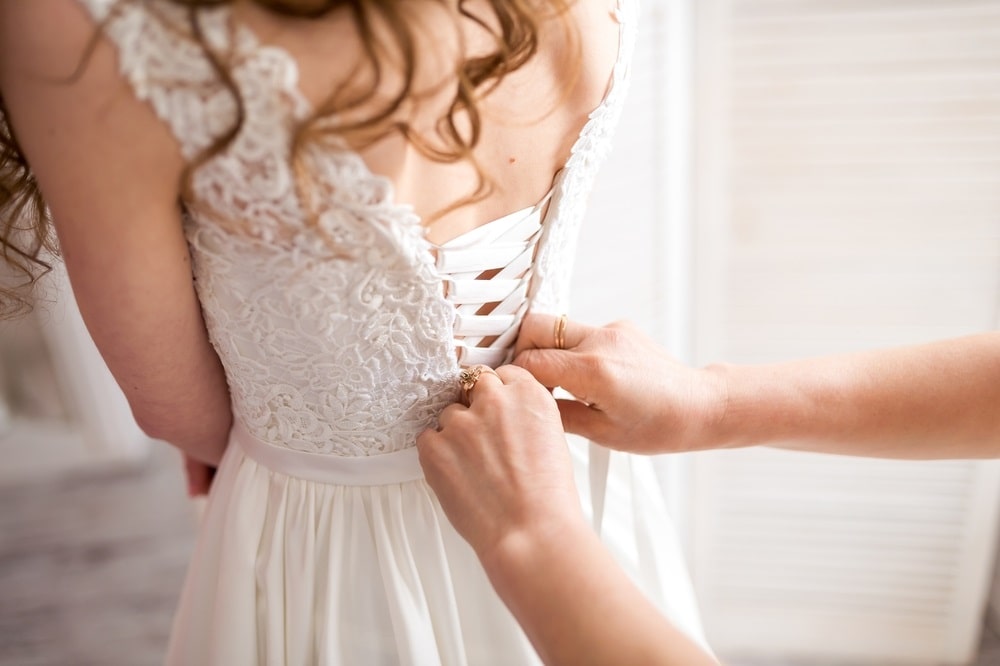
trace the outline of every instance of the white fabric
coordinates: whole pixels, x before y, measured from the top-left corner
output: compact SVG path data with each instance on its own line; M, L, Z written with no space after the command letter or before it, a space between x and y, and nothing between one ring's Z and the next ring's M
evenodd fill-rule
M246 455L270 470L299 479L328 484L362 486L395 484L418 480L424 476L419 462L417 448L411 448L374 456L334 456L290 449L273 445L258 439L248 432L244 426L238 422L233 425L229 442L231 446L238 446Z
M604 510L607 491L607 483L610 470L610 459L611 451L593 442L588 442L588 451L589 482L591 498L591 516L593 527L598 534L602 533Z
M435 497L415 466L414 440L458 394L459 363L500 363L509 356L525 311L566 312L570 266L578 228L594 175L608 149L624 96L637 19L634 0L620 0L621 46L609 94L591 115L545 202L481 227L440 248L429 243L412 208L395 200L390 181L370 172L361 157L344 146L304 146L298 154L311 186L300 192L289 156L294 128L313 111L299 90L297 62L283 49L261 46L250 30L233 21L226 6L199 12L199 31L230 66L242 100L243 126L225 150L198 165L192 175L185 228L193 260L197 289L210 336L227 373L236 425L213 487L176 617L167 663L180 665L433 664L529 664L538 661L523 634L492 590L473 553L448 524ZM116 47L122 75L172 130L186 159L193 161L234 124L237 106L191 33L185 8L165 0L80 0ZM700 639L698 616L674 532L648 472L648 460L632 458L617 473L613 455L604 508L603 538L638 584L672 619ZM586 455L574 457L581 491L588 496ZM472 284L484 270L500 268L495 285ZM482 304L500 301L492 314L477 314Z

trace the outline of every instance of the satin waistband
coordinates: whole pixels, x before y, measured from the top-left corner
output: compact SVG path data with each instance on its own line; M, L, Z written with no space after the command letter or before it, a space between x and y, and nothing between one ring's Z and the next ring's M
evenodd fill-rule
M314 482L340 485L365 486L387 485L408 482L424 478L423 471L419 463L417 449L414 447L395 452L370 456L344 456L300 451L267 443L254 436L241 423L235 423L230 434L230 445L238 444L246 455L272 471Z

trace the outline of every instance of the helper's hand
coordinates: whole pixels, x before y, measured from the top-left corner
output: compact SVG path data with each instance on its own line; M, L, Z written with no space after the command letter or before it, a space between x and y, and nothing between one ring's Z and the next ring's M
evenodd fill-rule
M439 431L427 430L416 440L425 476L453 525L475 550L496 591L523 628L546 664L610 664L717 665L715 660L665 619L619 566L584 518L573 481L572 467L556 404L550 392L521 367L503 366L495 373L483 371L470 392L470 406L452 405L442 412Z
M661 453L709 448L716 444L714 430L725 414L726 386L723 375L711 368L695 369L681 364L627 321L597 328L570 321L565 326L564 349L555 349L557 317L533 314L527 316L521 328L514 363L526 369L544 386L563 388L578 399L557 401L565 429L612 448L640 453Z
M470 406L455 404L445 409L439 418L440 430L426 430L416 441L427 481L436 493L448 518L486 563L498 552L506 550L519 540L534 542L569 527L586 526L573 478L572 464L555 402L550 393L524 370L513 366L503 366L495 372L484 370L469 394Z

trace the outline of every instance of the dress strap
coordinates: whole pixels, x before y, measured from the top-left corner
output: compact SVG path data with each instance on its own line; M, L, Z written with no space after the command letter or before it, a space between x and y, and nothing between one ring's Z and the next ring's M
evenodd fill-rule
M600 105L592 111L572 148L569 159L557 175L550 204L546 216L544 237L540 240L535 264L536 277L532 284L531 295L534 311L555 314L566 312L569 299L572 261L576 253L578 232L585 216L588 198L598 171L610 152L613 138L624 104L631 76L631 63L638 32L638 0L619 0L613 16L619 24L619 48L606 95Z
M186 160L191 161L232 127L237 117L236 97L222 82L205 49L232 56L228 7L199 8L196 14L179 3L160 0L78 0L116 50L119 71L138 99L149 104L157 115L169 128L177 141ZM191 17L196 17L199 32L204 43L194 36Z

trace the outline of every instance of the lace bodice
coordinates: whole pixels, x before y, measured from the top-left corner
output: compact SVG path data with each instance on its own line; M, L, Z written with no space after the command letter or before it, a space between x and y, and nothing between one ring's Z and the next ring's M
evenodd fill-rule
M226 370L235 416L253 435L269 443L305 451L350 456L376 455L412 447L416 438L457 395L456 322L463 318L447 296L434 252L412 207L396 202L390 181L370 172L360 155L344 147L304 148L301 155L312 176L309 200L303 201L289 159L293 130L312 110L299 90L297 63L286 51L260 44L248 28L235 24L226 7L201 11L201 33L215 51L226 54L243 102L243 126L225 150L196 166L191 176L185 229L192 257L197 290L211 340ZM135 92L169 126L186 159L193 160L234 124L238 108L199 45L191 38L185 9L167 0L80 0L118 50L119 68ZM538 238L528 289L519 291L518 319L527 307L548 312L565 311L575 240L593 178L606 153L621 108L635 28L633 2L621 0L622 37L611 89L602 104L592 113L554 187Z

